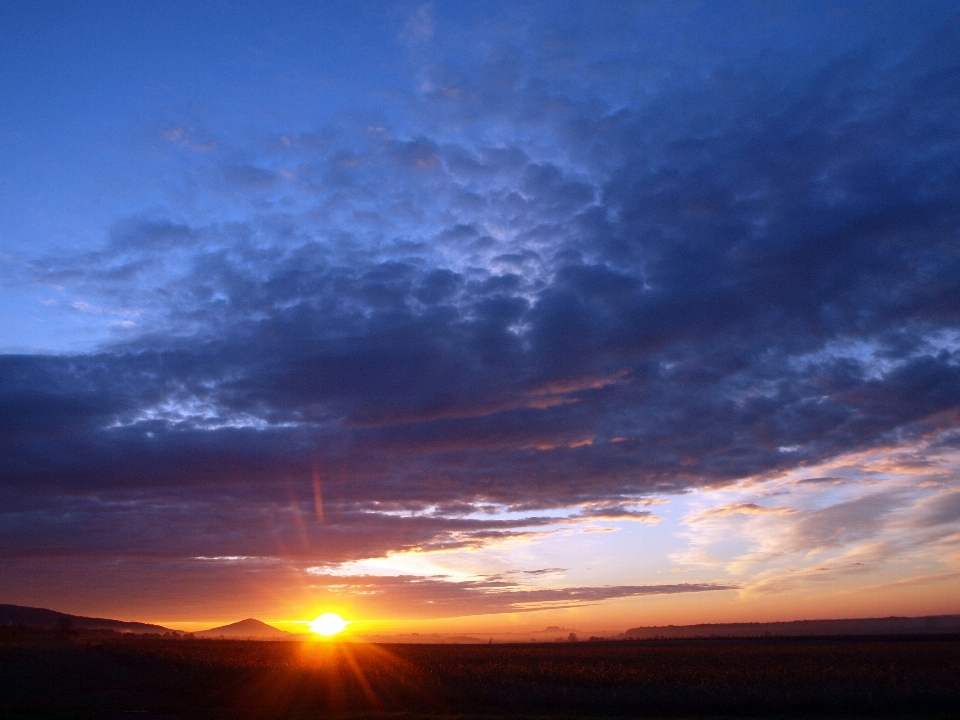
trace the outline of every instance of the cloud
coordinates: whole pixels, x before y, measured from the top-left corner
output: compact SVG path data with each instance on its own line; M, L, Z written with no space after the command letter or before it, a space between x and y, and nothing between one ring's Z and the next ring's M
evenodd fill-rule
M610 599L713 592L738 589L735 583L682 583L608 586L527 588L525 581L531 576L513 574L459 579L438 575L327 574L326 569L286 558L231 555L227 556L167 559L131 556L121 558L97 556L80 563L76 557L4 558L0 563L0 589L13 603L32 593L65 597L72 586L75 591L69 601L72 607L110 607L111 603L135 602L140 613L178 619L221 617L265 607L292 616L326 604L348 609L353 617L461 617L470 615L533 612L594 605ZM90 573L103 580L101 588L94 588L84 577ZM532 576L543 581L557 569L550 569Z
M529 570L521 571L523 574L536 576L547 575L565 572L567 570L564 568L543 568L545 569Z
M687 522L694 523L716 517L725 517L737 515L787 515L795 513L796 511L787 507L767 508L751 502L752 503L741 503L716 507L703 511Z
M940 493L922 503L922 512L917 522L922 527L936 527L960 522L960 491L953 490Z
M623 520L646 521L655 522L659 519L649 511L639 511L630 506L618 505L608 505L599 507L588 507L581 511L580 517L592 519Z
M797 521L789 531L790 543L796 548L811 550L840 545L871 537L877 534L883 523L892 512L906 504L905 499L895 492L873 494L839 503L814 511L806 513Z
M745 595L769 595L785 593L801 590L819 589L823 590L836 582L836 576L831 566L825 565L815 567L805 568L798 572L771 575L762 578L743 589Z
M33 500L9 501L0 517L0 552L8 558L70 557L83 562L92 558L132 556L159 559L222 557L277 558L292 562L308 561L330 565L402 551L432 551L471 548L538 537L568 522L565 518L528 516L511 519L455 517L412 511L409 503L400 504L400 512L389 507L376 509L326 503L322 521L317 519L308 487L284 483L274 489L233 487L231 496L224 496L221 489L194 488L192 492L176 491L161 497L151 493L114 493L109 500L79 494L59 497L55 502ZM168 534L171 527L180 528L174 536Z
M182 161L184 176L231 211L213 219L187 203L154 216L119 219L100 248L37 259L35 279L68 287L82 308L137 307L138 332L83 354L0 356L0 464L4 553L12 557L151 552L172 557L290 556L337 562L415 548L464 547L546 530L545 510L585 508L579 518L653 519L630 502L812 465L846 453L936 436L955 445L960 393L960 275L957 128L960 47L953 19L941 32L879 61L835 55L781 78L748 59L679 76L675 85L650 80L642 62L623 62L650 93L624 96L618 79L546 48L505 46L464 67L430 65L428 89L400 106L395 119L288 138L282 146L233 148L179 126L163 132L169 143L196 151ZM871 535L900 504L895 494L879 493L794 517L790 537L798 548L828 547ZM423 45L435 33L429 6L412 14L404 41ZM326 525L308 525L314 469L322 478ZM787 514L788 510L741 502L703 516ZM487 505L532 513L521 522L467 517ZM926 516L933 525L953 518L949 497Z
M451 617L482 614L530 612L588 605L616 598L708 592L738 589L733 585L714 583L687 583L663 585L634 585L527 589L499 578L459 581L435 577L407 576L334 576L335 591L343 597L378 595L388 596L400 611L415 614L422 613L424 604L430 604L430 614L437 617Z
M416 11L412 13L399 34L400 41L409 45L416 45L430 40L434 33L434 23L431 12L431 7L428 3L418 7Z
M160 131L160 135L170 143L179 146L197 153L207 153L213 151L217 148L217 144L216 140L208 138L203 140L196 139L198 134L196 129L191 127L181 127L175 126Z
M895 454L882 447L830 459L820 465L800 467L789 473L755 479L729 487L705 490L691 495L692 511L682 525L685 547L670 556L679 562L724 572L739 579L745 593L800 592L816 586L849 592L871 577L871 583L908 565L912 573L934 574L956 569L957 518L951 516L952 495L956 492L957 452L935 435L899 447ZM809 484L793 477L808 474L828 481ZM940 484L917 483L917 477L942 477ZM901 459L923 457L923 464L901 463ZM843 477L828 474L840 471Z
M804 478L794 481L794 484L801 485L838 484L842 484L845 480L835 477L826 476L822 477L818 477Z

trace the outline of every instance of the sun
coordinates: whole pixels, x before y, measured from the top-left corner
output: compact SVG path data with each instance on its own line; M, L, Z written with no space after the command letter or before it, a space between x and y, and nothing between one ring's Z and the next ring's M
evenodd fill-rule
M311 622L309 626L311 631L320 635L328 637L335 635L343 631L350 622L345 620L335 613L324 613Z

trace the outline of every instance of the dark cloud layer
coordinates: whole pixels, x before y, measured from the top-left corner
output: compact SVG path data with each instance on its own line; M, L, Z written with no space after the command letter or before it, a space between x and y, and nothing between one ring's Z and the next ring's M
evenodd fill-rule
M142 330L87 355L0 357L0 544L4 556L298 556L332 563L405 549L451 547L526 533L553 522L538 511L587 505L580 518L644 518L628 501L788 468L957 426L960 395L960 27L955 19L894 59L863 54L836 58L809 73L772 77L755 66L723 68L631 104L615 105L588 89L551 87L543 67L521 56L468 69L429 66L430 89L409 105L421 130L372 127L329 137L297 136L250 151L242 164L219 145L183 168L244 207L246 221L207 221L162 215L123 219L98 252L47 257L34 263L40 280L65 285L105 306L136 309ZM482 513L491 505L529 514L513 521ZM316 521L313 475L320 477L325 521ZM490 126L514 128L500 143L490 140Z
M278 559L229 556L191 559L93 559L81 564L72 558L26 558L6 560L0 582L0 591L15 601L41 588L71 600L78 607L102 607L116 614L127 614L133 606L139 614L178 620L200 618L214 606L227 615L241 615L253 605L263 605L265 599L281 616L295 617L307 608L333 606L355 617L395 617L418 618L530 612L587 606L618 598L707 593L738 589L734 585L719 583L689 583L551 588L528 588L518 577L523 572L463 580L441 575L328 575L306 565ZM91 576L98 578L96 586L88 580Z
M526 589L497 577L466 581L455 581L440 577L399 576L395 577L367 576L330 578L333 591L342 598L350 598L359 604L368 595L367 604L374 606L378 604L376 596L383 595L398 610L413 615L422 614L426 608L435 617L506 613L518 613L583 606L618 598L736 590L737 586L714 583L684 583L665 585L635 585Z

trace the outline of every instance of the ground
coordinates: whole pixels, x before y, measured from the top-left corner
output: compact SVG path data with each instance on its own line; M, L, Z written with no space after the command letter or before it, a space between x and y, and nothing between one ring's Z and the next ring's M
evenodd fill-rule
M119 718L304 719L325 716L418 718L549 717L860 717L937 718L960 717L960 637L858 638L773 638L481 645L403 645L195 640L1 629L0 634L0 719L85 717L112 720Z

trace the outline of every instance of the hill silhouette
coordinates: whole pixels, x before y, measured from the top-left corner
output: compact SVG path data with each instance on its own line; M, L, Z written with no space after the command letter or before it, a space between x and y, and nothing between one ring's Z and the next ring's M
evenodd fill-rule
M652 638L754 637L771 636L793 637L806 636L823 636L916 635L950 633L960 633L960 616L954 615L939 616L811 620L803 620L780 622L730 623L686 625L652 626L632 628L620 634L619 638L647 639Z
M281 630L253 618L248 618L234 623L194 633L194 637L208 637L215 638L219 637L230 638L259 639L293 639L293 634Z
M23 626L41 628L56 628L64 617L69 618L72 626L79 629L113 630L120 632L147 633L163 633L172 632L167 628L153 624L138 622L132 622L103 618L73 615L44 608L39 608L6 604L0 604L0 625L11 626Z

